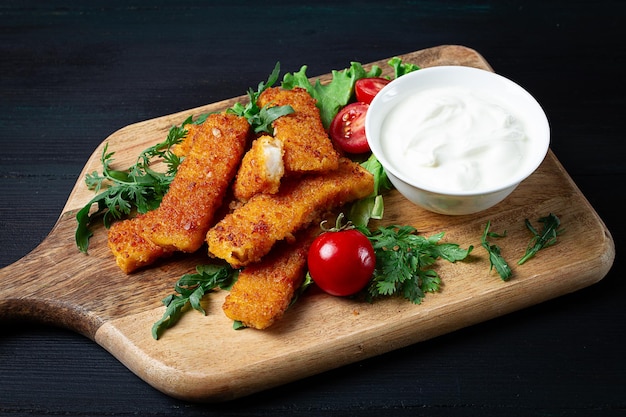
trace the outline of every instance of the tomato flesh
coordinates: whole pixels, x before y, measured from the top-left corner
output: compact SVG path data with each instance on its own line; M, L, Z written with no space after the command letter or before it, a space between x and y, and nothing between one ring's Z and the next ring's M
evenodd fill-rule
M347 296L355 294L365 288L372 277L375 266L375 254L372 244L366 236L356 229L326 232L316 238L309 249L308 256L308 266L311 277L318 287L329 294L336 296Z
M339 111L332 121L329 130L330 137L339 148L345 152L355 154L364 153L370 151L365 132L365 118L369 105L361 102L356 102L347 105Z
M355 92L357 101L365 103L370 104L378 92L388 84L391 83L389 79L378 77L372 77L370 78L363 78L356 81L355 86Z

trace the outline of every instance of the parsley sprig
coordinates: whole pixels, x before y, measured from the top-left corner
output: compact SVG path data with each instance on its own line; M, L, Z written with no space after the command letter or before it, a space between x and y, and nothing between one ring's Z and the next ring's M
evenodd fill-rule
M128 215L132 212L144 213L158 207L170 184L173 179L182 158L173 153L172 148L183 140L188 131L185 126L191 124L200 124L206 119L207 115L202 115L194 121L191 115L179 126L173 126L169 131L165 140L142 151L132 166L124 170L117 170L112 168L115 152L109 152L107 143L104 147L101 157L102 173L95 171L86 175L85 180L88 188L98 194L76 213L76 217L78 224L75 234L75 240L80 251L86 253L88 249L89 239L93 234L90 228L94 220L101 217L105 227L109 227L112 222ZM159 172L153 169L152 165L159 161L165 162L167 168L165 172ZM94 211L93 205L98 206Z
M200 265L196 267L196 273L186 274L181 277L176 283L174 289L176 294L171 294L166 297L162 301L166 308L162 318L155 322L152 328L152 335L154 339L158 340L165 330L171 327L178 322L183 313L185 308L189 305L195 310L207 315L200 302L205 294L217 288L229 290L237 279L238 271L233 269L227 265L208 264L210 265Z
M438 291L441 283L439 275L432 267L439 258L452 262L460 261L466 258L474 247L463 249L456 243L439 243L445 233L439 233L430 237L419 235L414 227L406 225L381 227L372 232L365 228L357 228L366 235L372 243L376 257L376 266L373 277L367 289L369 299L397 294L416 304L420 304L426 293Z

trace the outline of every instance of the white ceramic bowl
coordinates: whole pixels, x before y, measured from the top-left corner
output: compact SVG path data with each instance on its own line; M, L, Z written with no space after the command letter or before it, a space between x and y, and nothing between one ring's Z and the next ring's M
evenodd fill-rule
M475 213L491 207L502 201L524 180L534 172L544 159L548 151L550 139L550 129L546 115L536 100L524 89L509 79L485 70L459 66L441 66L422 69L405 75L391 82L377 94L371 104L366 117L365 128L370 148L385 169L389 178L398 191L412 202L428 210L441 214L460 215ZM489 96L497 97L501 103L505 103L522 122L529 141L524 162L515 174L487 187L468 190L446 190L437 180L429 183L422 178L414 178L397 167L398 162L388 146L382 143L384 139L380 129L391 111L408 97L418 92L439 87L461 87Z

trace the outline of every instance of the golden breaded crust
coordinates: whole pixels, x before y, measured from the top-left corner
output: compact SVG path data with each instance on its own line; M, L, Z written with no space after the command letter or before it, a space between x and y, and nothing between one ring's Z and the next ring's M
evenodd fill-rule
M293 240L293 235L313 222L318 221L324 213L354 200L365 197L373 192L373 176L360 165L342 157L338 169L327 173L283 180L280 191L275 195L257 194L245 204L226 216L207 232L207 241L210 255L223 259L236 268L258 261L269 252L276 242L282 240Z
M156 244L164 247L186 252L194 252L203 244L206 233L211 226L215 213L221 205L227 189L235 174L246 147L251 128L245 118L230 114L221 113L210 115L193 136L193 143L160 205L157 209L150 213L152 222L146 229L143 236Z
M239 275L238 279L231 289L222 307L224 312L230 319L240 321L248 327L259 329L266 329L282 316L289 306L295 293L302 283L305 275L308 249L314 237L313 231L306 231L299 235L295 243L291 244L283 242L259 262L246 267ZM310 227L318 231L318 225Z
M283 154L284 154L282 141L267 135L264 135L255 140L250 149L246 153L243 158L233 186L233 195L240 201L246 201L254 195L258 193L268 193L273 194L279 191L281 179L284 174Z
M171 254L169 250L153 243L149 240L144 238L142 234L144 227L143 216L114 223L110 228L108 232L108 245L114 256L117 264L124 272L128 274L144 266L151 264L157 260Z
M267 88L258 98L257 103L261 107L267 105L276 106L289 105L294 109L294 113L279 118L273 122L274 136L284 142L284 162L286 174L298 174L327 171L337 169L339 156L323 126L315 100L304 89L296 87L290 91L279 87Z

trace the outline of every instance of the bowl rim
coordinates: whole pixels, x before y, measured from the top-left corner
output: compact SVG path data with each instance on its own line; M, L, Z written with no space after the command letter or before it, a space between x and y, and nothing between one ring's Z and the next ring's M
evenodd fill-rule
M370 104L365 121L366 136L372 153L386 170L392 173L396 178L413 187L432 193L451 196L476 196L496 193L517 185L530 176L543 162L549 150L551 138L550 123L544 109L535 97L519 84L508 78L489 70L474 67L449 65L422 68L404 75L393 80L378 93ZM372 123L372 109L376 109L384 99L389 91L396 89L400 86L405 87L405 91L409 91L414 80L437 73L446 74L451 72L464 73L473 77L489 78L494 81L508 86L513 89L535 107L542 119L536 121L540 124L539 129L544 132L540 140L544 142L537 145L537 152L529 161L527 169L521 170L518 174L513 176L506 182L496 187L477 189L452 191L421 183L410 178L390 163L380 145L380 140L371 140L373 128ZM386 118L386 114L380 117L381 123ZM471 89L472 85L462 84ZM403 92L403 97L407 97ZM378 139L381 135L377 134Z

